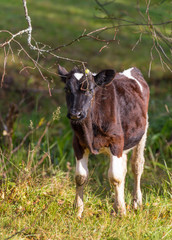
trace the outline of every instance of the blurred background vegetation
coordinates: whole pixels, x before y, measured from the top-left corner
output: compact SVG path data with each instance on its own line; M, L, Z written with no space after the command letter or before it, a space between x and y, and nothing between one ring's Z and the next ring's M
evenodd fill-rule
M57 67L59 63L68 69L76 65L82 67L81 63L64 60L61 57L87 62L87 67L93 72L106 68L113 68L119 71L135 66L141 70L150 87L151 94L149 112L149 128L147 146L145 152L146 160L142 183L143 188L149 191L153 187L160 193L166 192L167 198L171 198L172 178L172 77L171 70L171 45L162 38L158 38L163 50L159 48L156 42L155 46L160 50L153 47L157 39L152 34L152 28L143 24L130 24L133 23L143 23L148 17L147 10L153 24L167 22L171 19L171 1L151 0L148 10L148 1L136 1L118 0L108 3L104 1L54 0L29 0L27 4L33 27L32 43L43 47L44 44L53 48L71 42L86 31L87 33L103 27L109 27L119 25L125 25L102 32L99 37L107 40L115 37L115 41L109 42L109 44L89 38L83 38L66 47L62 48L54 53L60 57L59 59L48 54L40 54L39 61L45 80L24 51L20 51L19 45L15 42L11 43L10 48L0 48L0 77L4 72L4 56L9 50L3 86L0 90L0 179L2 187L8 178L10 190L17 179L24 179L34 175L48 176L54 174L55 169L59 168L69 174L74 172L75 161L72 148L72 133L69 122L66 116L65 98L62 84L57 74ZM0 0L1 16L0 29L16 33L21 30L27 28L27 24L24 13L22 1L10 0ZM107 176L108 162L104 156L92 157L89 166L91 172L90 179L96 191L104 196L108 193L102 189L108 189ZM24 34L16 38L33 58L37 59L37 52L30 49L27 44L27 35ZM172 24L163 24L154 27L169 40L171 36ZM126 184L131 191L133 177L129 166ZM0 32L0 44L9 39L9 34ZM51 97L48 90L51 90ZM149 75L150 65L151 70Z
M97 41L88 37L74 43L55 52L58 56L88 62L87 66L91 71L95 72L105 68L115 68L118 72L133 66L139 67L151 87L151 93L149 113L149 120L150 124L147 148L147 155L148 159L147 164L152 164L157 167L165 161L171 169L172 114L171 116L172 104L172 95L171 72L166 66L162 66L162 61L159 56L170 66L170 46L162 41L160 43L169 59L165 59L161 51L161 56L154 48L152 52L153 58L149 79L148 75L151 58L151 51L153 44L153 39L148 28L141 19L147 17L146 11L149 6L143 1L137 2L132 4L124 0L113 1L108 3L103 1L72 1L68 0L60 1L45 1L41 0L35 1L30 0L27 4L33 27L33 38L32 42L34 46L36 41L42 43L41 48L44 44L54 48L70 42L80 36L84 31L89 32L104 27L109 27L119 25L123 27L107 30L100 34L99 38L107 40L111 39L115 36L115 41L109 43ZM69 69L75 65L82 66L81 63L77 63L65 60L59 59L47 54L41 54L39 57L39 63L42 67L42 71L46 79L45 81L26 54L18 47L17 43L12 42L7 61L6 69L6 73L3 86L0 91L1 134L0 138L2 149L10 146L4 142L8 137L4 131L3 122L8 121L12 118L11 134L12 148L15 149L22 141L24 137L31 130L30 123L31 121L33 130L41 124L40 128L44 128L48 121L52 122L49 128L48 141L42 141L40 147L42 151L50 151L52 161L56 164L63 163L64 170L66 162L70 161L73 167L74 162L71 146L71 139L72 135L66 115L65 102L63 86L57 74L57 64L59 63ZM1 0L1 18L0 29L16 33L23 29L27 28L27 23L25 19L23 5L21 1L8 0L8 2ZM151 1L149 8L149 13L153 24L168 22L171 16L170 1ZM26 140L20 149L28 155L28 149L31 144L35 145L43 129L36 129ZM37 60L37 52L29 49L27 45L27 35L25 34L17 38L33 59ZM166 24L155 27L170 39L171 28L171 24ZM2 48L0 54L1 57L0 70L2 77L4 70L4 49ZM61 107L60 119L52 121L53 116L53 112L56 112L57 107ZM1 44L9 38L9 34L1 33ZM50 96L47 82L48 80L52 92L52 96ZM129 25L134 22L141 25ZM66 161L66 154L70 156ZM18 150L14 155L19 154ZM140 10L141 14L138 11L138 6Z

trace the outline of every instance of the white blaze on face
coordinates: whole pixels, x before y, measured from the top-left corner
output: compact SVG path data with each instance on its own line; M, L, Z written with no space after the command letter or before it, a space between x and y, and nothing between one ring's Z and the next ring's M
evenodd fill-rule
M74 73L74 77L79 81L83 76L83 74L81 73Z
M98 74L96 73L92 73L92 76L96 76Z
M143 88L139 81L134 77L131 75L131 70L132 72L133 68L130 68L126 70L119 74L121 75L125 75L127 78L132 79L136 81L140 88L141 92L143 91Z

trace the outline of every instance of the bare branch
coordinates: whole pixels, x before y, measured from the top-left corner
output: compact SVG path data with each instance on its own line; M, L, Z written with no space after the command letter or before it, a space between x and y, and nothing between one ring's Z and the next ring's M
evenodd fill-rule
M105 6L105 4L101 4L98 0L95 0L95 1L97 4L107 16L108 18L107 19L111 21L112 25L115 25L112 23L114 22L110 20L112 20L109 13L104 6Z
M62 48L69 46L76 42L77 42L83 38L91 38L98 41L103 42L109 42L107 43L115 41L114 39L109 40L101 39L97 37L93 36L92 35L96 33L99 33L105 30L111 29L113 28L104 27L102 28L100 28L90 32L86 34L85 33L86 30L84 30L84 33L75 39L70 42L59 46L53 49L49 50L49 52L61 49ZM75 61L77 61L76 59Z
M116 28L118 25L119 27L128 26L134 26L132 25L139 26L151 26L149 25L153 26L151 25L156 26L160 26L165 25L172 24L172 21L169 21L157 23L144 23L140 22L140 23L133 21L128 20L120 18L112 17L110 17L110 19L115 20L117 20L121 22L126 22L131 24L125 25L121 25L123 24L117 25L116 24ZM106 20L109 18L103 17L105 18L95 17L102 20Z
M7 30L0 30L0 34L2 32L7 33L12 37L7 41L1 44L0 45L1 48L7 46L5 45L9 45L12 41L17 42L21 45L18 41L15 40L17 36L22 35L25 33L29 34L28 35L27 39L28 43L28 45L32 50L37 51L41 54L44 53L49 53L57 49L44 49L46 45L44 45L44 48L39 48L38 45L39 44L35 41L37 45L37 46L34 46L31 41L32 39L32 28L31 19L29 15L28 16L28 11L27 4L26 0L22 0L23 2L24 9L25 13L25 17L27 21L28 25L28 28L25 29L18 32L19 33L13 34ZM81 63L84 61L81 61L64 57L63 57L56 55L52 55L55 57L59 59L65 60L73 62ZM79 40L80 39L75 39L77 40L72 41L72 43ZM67 44L63 46L65 47L67 45L69 44ZM46 79L42 76L44 80ZM23 46L22 49L23 50L24 50ZM28 56L28 52L26 55ZM62 47L62 46L60 47L61 49ZM26 49L25 52L26 54ZM34 62L35 64L35 59Z
M153 48L159 53L157 54L162 54L165 59L171 64L171 61L164 49L160 41L164 42L170 49L171 47L172 38L164 36L156 27L171 24L172 22L171 20L164 22L153 23L149 12L150 8L151 0L146 0L146 18L140 9L140 4L139 0L137 0L137 10L139 14L142 18L143 22L138 22L116 17L112 17L110 13L107 11L106 6L112 2L106 1L103 3L97 0L95 0L96 4L100 7L107 17L100 18L106 20L110 20L112 26L105 26L101 28L86 33L85 29L82 34L73 40L61 45L54 48L38 42L32 38L32 25L27 6L27 0L22 0L24 9L25 17L27 24L27 28L18 32L14 34L7 30L0 30L0 33L9 33L9 39L3 43L0 44L0 48L4 48L4 70L2 75L1 84L1 88L3 85L4 79L6 72L6 68L8 55L11 51L13 57L14 56L11 44L13 42L17 44L19 53L24 52L26 56L30 59L33 64L33 67L27 66L23 64L21 72L26 69L37 69L42 78L47 82L48 87L50 96L51 96L51 92L50 85L49 81L47 77L43 72L43 70L50 72L48 69L46 69L39 63L39 59L40 55L44 57L48 54L59 60L59 59L81 64L85 66L86 62L79 60L66 57L60 56L54 53L54 52L66 47L70 46L79 41L83 39L88 39L88 38L104 43L104 45L100 48L100 52L105 48L112 42L116 41L116 35L119 28L124 27L128 27L137 26L135 27L144 26L149 30L145 32L150 34L152 38L153 42ZM16 40L17 37L22 35L27 33L27 42L30 49L37 52L37 60L33 59L31 55L27 52L20 42ZM110 39L101 38L101 34L108 31L113 31L111 30L115 30L115 34L114 38ZM144 32L141 31L139 39L133 47L132 50L141 42L142 36ZM118 22L116 25L113 20L117 20ZM166 63L165 65L168 69L170 68ZM151 56L151 62L154 60ZM164 62L161 60L162 56L160 59L161 63ZM51 72L52 74L56 73ZM151 55L153 54L151 51ZM8 51L7 47L8 45Z
M151 49L150 54L151 59L149 65L148 76L150 79L150 75L153 59L154 61L153 54L153 50L155 46L155 43L154 43Z
M42 157L32 169L32 171L30 171L30 173L35 172L38 166L43 163L44 160L48 157L50 157L48 153L46 151Z
M165 62L167 61L171 64L172 62L170 58L169 58L162 45L161 46L161 42L164 42L168 47L170 51L172 48L171 49L172 38L168 37L169 36L164 36L157 27L164 26L168 26L166 25L172 24L172 20L161 22L154 23L151 18L150 14L150 10L151 0L145 0L146 4L146 8L145 15L141 12L140 6L140 2L141 1L137 0L137 10L142 19L143 22L139 22L128 20L122 18L116 17L111 16L107 10L105 11L105 6L98 1L96 0L95 1L97 4L102 10L106 15L108 17L101 18L99 19L106 20L114 20L118 21L118 24L113 24L113 26L112 27L108 27L100 32L105 31L115 28L114 27L118 28L125 27L130 27L134 26L138 27L142 26L146 27L147 31L141 31L139 39L133 47L132 50L133 51L137 45L141 42L142 37L144 33L149 34L150 34L151 37L153 42L153 45L150 51L151 59L150 61L148 74L150 77L150 73L153 59L153 49L155 49L159 56L162 67L166 66L168 70L172 71L171 67ZM165 60L163 58L164 56Z
M8 55L6 52L6 49L4 45L4 68L2 76L1 84L1 88L3 85L4 79L6 72L6 67Z
M142 38L142 33L140 33L140 36L138 40L134 46L133 45L132 51L134 51L134 50L139 43L141 42Z
M4 130L7 132L8 130L7 126L3 120L3 119L0 113L0 120L2 124Z

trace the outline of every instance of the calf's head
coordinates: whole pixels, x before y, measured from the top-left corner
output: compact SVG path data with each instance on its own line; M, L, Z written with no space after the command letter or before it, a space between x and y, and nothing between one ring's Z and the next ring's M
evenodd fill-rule
M58 71L60 76L62 80L65 84L66 99L68 111L67 117L74 122L77 121L77 122L83 120L87 115L89 109L90 109L91 105L91 101L93 98L95 91L96 87L102 87L110 83L113 79L115 75L115 71L110 69L104 70L100 72L97 74L93 74L87 69L83 72L79 70L79 69L75 67L69 72L64 68L59 65L58 67Z

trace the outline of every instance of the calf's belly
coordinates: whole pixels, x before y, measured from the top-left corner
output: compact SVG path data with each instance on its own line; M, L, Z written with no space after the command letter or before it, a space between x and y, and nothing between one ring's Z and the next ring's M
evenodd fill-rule
M130 138L125 138L124 141L124 150L126 150L130 149L134 147L139 143L142 138L143 134L144 136L144 131L141 131L140 133L134 136L128 137Z

